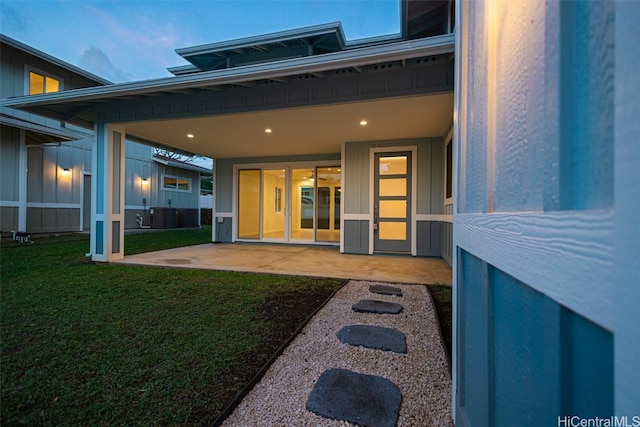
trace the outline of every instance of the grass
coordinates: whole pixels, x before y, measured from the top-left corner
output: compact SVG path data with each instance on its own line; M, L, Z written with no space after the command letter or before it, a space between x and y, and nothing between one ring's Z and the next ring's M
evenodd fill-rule
M428 287L433 299L440 326L445 346L448 352L449 364L451 367L452 341L452 286L435 284L436 285L429 285Z
M94 264L84 257L89 243L87 236L66 235L58 237L37 238L33 244L1 242L0 385L0 425L209 425L304 319L341 284L337 281L296 277L100 264ZM176 231L127 235L124 240L127 254L209 242L211 228L195 232Z

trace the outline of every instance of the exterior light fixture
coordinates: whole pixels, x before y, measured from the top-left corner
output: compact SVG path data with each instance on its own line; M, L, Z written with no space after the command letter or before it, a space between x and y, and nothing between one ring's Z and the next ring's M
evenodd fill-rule
M63 177L64 176L70 176L71 174L71 170L68 168L64 168L61 173Z
M369 123L365 120L361 120L360 123L361 126L365 126Z
M186 135L188 138L194 138L194 135L190 133Z
M266 128L265 131L265 133L270 133L268 134L272 133L272 129L270 128Z

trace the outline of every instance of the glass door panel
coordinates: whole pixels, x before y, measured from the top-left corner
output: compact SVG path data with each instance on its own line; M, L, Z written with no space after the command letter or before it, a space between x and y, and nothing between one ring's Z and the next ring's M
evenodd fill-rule
M262 204L262 239L271 240L283 240L285 237L285 192L286 170L282 169L263 170L262 191L263 189Z
M341 169L338 167L318 167L316 170L317 200L316 229L316 241L331 242L340 242L340 213L341 191Z
M261 174L261 170L240 170L238 177L238 238L243 239L260 239L260 226Z
M312 241L314 237L313 229L315 206L315 183L314 170L311 168L291 169L291 205L290 240L305 240Z

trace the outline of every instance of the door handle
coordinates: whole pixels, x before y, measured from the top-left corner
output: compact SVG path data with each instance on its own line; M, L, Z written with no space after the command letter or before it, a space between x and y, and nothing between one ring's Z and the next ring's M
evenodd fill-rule
M378 208L377 203L374 208L374 216L373 225L373 229L375 232L378 228Z

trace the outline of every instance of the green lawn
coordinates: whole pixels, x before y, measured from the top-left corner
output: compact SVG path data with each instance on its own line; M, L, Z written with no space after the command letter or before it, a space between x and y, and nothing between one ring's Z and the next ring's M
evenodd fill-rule
M0 390L0 425L209 425L239 391L306 317L340 285L339 281L253 274L95 264L85 257L89 243L88 236L65 235L57 237L36 238L33 244L2 241L0 248L1 307L0 320L1 379ZM127 235L124 242L128 254L210 241L210 227L200 231L175 231Z

